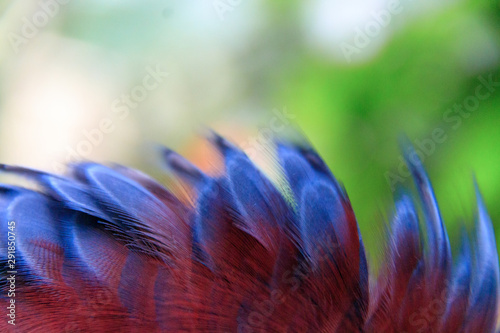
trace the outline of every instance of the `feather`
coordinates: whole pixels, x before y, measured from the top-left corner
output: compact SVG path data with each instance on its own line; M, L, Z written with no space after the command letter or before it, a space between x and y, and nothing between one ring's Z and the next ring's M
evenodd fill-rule
M215 132L208 138L224 159L224 171L216 175L208 175L180 155L164 147L160 153L167 171L180 179L192 197L185 201L159 182L136 170L119 165L107 166L89 162L72 165L68 175L57 175L22 167L0 165L0 171L16 174L39 184L37 191L11 185L0 185L0 230L5 235L15 231L15 250L6 237L0 237L0 290L0 306L5 309L15 298L16 326L5 320L0 321L0 332L136 332L140 331L157 332L493 332L497 326L499 266L493 227L476 184L477 203L476 236L473 242L463 233L460 252L453 263L448 236L430 181L415 151L410 146L405 149L406 160L416 185L417 197L404 187L397 193L384 261L377 277L370 273L363 243L354 212L345 189L335 178L317 152L307 143L275 142L276 156L285 184L278 186L237 147ZM9 268L9 248L15 255L15 274ZM9 297L12 287L12 273L15 277L15 296Z

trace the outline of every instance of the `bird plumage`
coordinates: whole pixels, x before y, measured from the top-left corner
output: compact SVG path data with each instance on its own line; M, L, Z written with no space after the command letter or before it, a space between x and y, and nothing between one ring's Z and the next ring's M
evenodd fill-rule
M472 247L465 232L460 251L453 264L449 241L430 182L420 162L410 150L406 157L418 191L417 203L408 190L401 189L396 200L384 262L377 278L370 274L359 229L347 194L315 151L307 145L276 141L276 155L287 186L276 186L240 149L216 134L210 139L224 158L224 173L211 177L172 150L164 149L161 154L166 165L191 190L192 202L184 200L155 180L135 170L119 166L110 167L88 162L73 165L68 175L60 176L30 169L3 165L2 170L27 177L40 185L38 191L11 185L0 185L0 272L2 276L0 303L4 311L9 304L8 259L8 222L15 221L16 286L15 291L16 325L8 324L8 316L0 322L0 331L35 332L357 332L495 332L497 322L499 267L493 228L478 190L476 232Z

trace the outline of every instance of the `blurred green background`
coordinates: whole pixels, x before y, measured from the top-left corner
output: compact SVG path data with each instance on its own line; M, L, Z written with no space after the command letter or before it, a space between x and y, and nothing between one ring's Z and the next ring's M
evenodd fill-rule
M493 221L500 236L500 207L495 200L500 196L500 97L495 82L499 79L500 33L498 1L400 1L371 0L346 2L337 0L275 1L216 0L212 1L69 1L1 1L0 42L0 157L3 163L26 165L56 171L80 146L82 158L128 164L155 173L148 143L157 142L176 148L199 163L203 163L204 152L196 138L202 126L211 127L244 146L271 127L276 110L285 110L322 155L349 194L371 257L378 258L381 252L385 222L392 206L394 179L410 184L407 177L401 177L399 138L402 133L420 150L433 183L453 244L463 223L472 227L474 208L473 174L477 179ZM116 101L142 83L149 70L158 66L169 74L122 118L114 107ZM90 148L81 145L104 118L112 121L112 130L96 137Z

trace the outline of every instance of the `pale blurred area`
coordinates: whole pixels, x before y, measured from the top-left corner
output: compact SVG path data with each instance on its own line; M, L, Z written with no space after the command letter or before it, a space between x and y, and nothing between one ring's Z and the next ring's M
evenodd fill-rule
M262 23L257 21L258 15L240 15L237 24L222 23L210 4L197 3L175 5L158 2L124 2L70 1L66 4L48 0L13 2L4 5L1 29L2 43L0 50L2 78L1 95L1 140L10 143L1 145L1 160L7 163L27 165L44 169L52 169L55 161L65 162L74 150L84 159L132 162L142 144L149 141L178 145L194 135L203 126L229 121L226 117L242 111L253 121L259 117L253 113L261 107L252 92L247 91L249 82L240 63L248 41L257 39ZM112 112L113 101L142 83L148 68L158 67L170 75L148 93L126 117L118 117ZM102 118L111 119L114 129L101 139L97 133L91 150L86 146L78 150L79 141L86 140L85 133L97 129ZM38 32L20 42L12 33L21 36L25 22L21 18L26 18L34 24ZM41 12L54 14L43 27L36 27L36 15ZM259 10L248 5L240 12ZM40 3L51 3L50 10L42 7Z
M0 2L0 162L60 172L63 165L75 158L126 164L148 171L153 170L150 146L155 143L167 145L202 163L205 155L198 134L209 126L243 146L273 123L277 110L287 110L291 116L285 127L298 125L325 158L350 195L363 232L372 230L379 208L387 205L392 195L384 175L398 165L398 134L405 133L412 139L423 138L442 122L444 111L473 92L479 75L497 74L499 55L498 5L484 1L338 0L268 1L223 0L155 1L24 0ZM458 130L447 133L450 139L440 146L426 161L449 223L458 228L457 216L465 215L462 203L473 205L472 176L473 169L490 206L500 194L500 155L491 151L498 148L499 94L493 94ZM125 114L122 97L133 93L137 96ZM490 207L494 222L499 224L500 208ZM150 71L161 72L156 82ZM144 89L144 82L154 85L152 89ZM367 239L369 248L376 242Z
M100 140L98 134L91 149L80 148L80 156L87 159L120 161L133 163L142 144L148 141L179 145L193 136L204 126L214 127L242 139L263 121L272 108L281 107L272 97L275 90L287 89L286 84L278 79L294 61L303 47L309 47L321 56L331 56L335 61L346 62L337 44L350 37L356 27L371 19L370 13L387 5L385 0L353 1L309 1L296 8L295 18L285 11L282 18L278 11L287 8L271 8L261 1L187 1L183 2L147 1L91 1L45 0L41 1L12 1L4 3L1 28L2 42L0 50L2 78L1 95L1 142L10 142L1 146L1 160L8 163L27 165L44 169L55 169L55 161L65 163L86 137L82 132L98 128L100 120L105 117L112 119L115 129ZM140 83L146 72L145 68L160 65L170 76L155 89L124 119L114 119L111 109L114 100ZM365 50L358 60L373 56L392 32L393 27L380 33L370 50Z

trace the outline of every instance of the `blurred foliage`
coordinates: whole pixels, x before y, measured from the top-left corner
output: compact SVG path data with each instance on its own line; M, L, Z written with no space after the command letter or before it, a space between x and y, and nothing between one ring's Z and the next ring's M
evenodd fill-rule
M425 157L424 161L434 185L439 203L453 242L458 240L458 231L464 223L471 228L475 203L472 175L475 175L497 229L500 229L500 208L495 201L500 194L500 130L500 95L497 90L455 129L444 121L444 113L456 103L462 103L468 96L473 95L479 83L478 76L486 78L491 75L500 81L498 59L500 30L495 17L499 7L471 5L460 5L415 21L400 30L378 55L369 62L352 66L338 65L318 58L306 51L288 71L274 101L290 106L297 115L297 121L346 187L356 212L365 241L372 254L381 254L376 249L379 245L381 213L377 214L379 208L384 213L388 211L388 202L392 195L387 178L387 172L397 173L401 153L397 138L403 133L414 143L429 139L433 130L439 127L445 130L447 141L436 144L435 152Z

